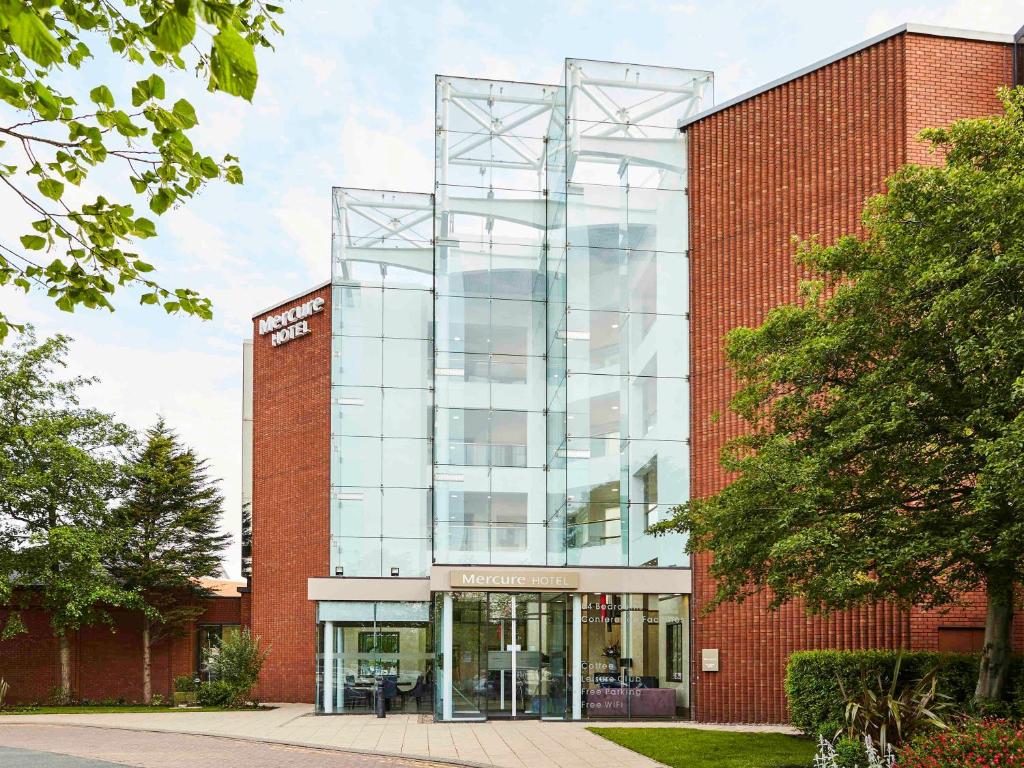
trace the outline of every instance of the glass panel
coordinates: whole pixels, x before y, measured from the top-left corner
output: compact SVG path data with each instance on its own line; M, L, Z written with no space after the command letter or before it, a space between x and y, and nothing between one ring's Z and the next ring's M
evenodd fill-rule
M568 271L573 277L567 284L567 302L575 309L641 312L655 314L684 314L687 310L688 274L686 258L682 253L623 249L617 247L575 246L568 249Z
M431 496L430 491L425 489L395 488L385 488L381 491L383 499L383 533L389 536L416 539L430 539ZM423 546L424 555L429 555L430 546L429 541Z
M688 633L681 628L669 630L676 623L688 628L689 614L688 595L589 594L583 596L582 644L584 668L583 678L585 718L670 718L684 715L688 708L688 674L689 652Z
M322 603L317 606L321 621L317 631L318 682L317 711L324 712L323 658L324 637L328 627L324 622L331 621L333 641L332 711L342 713L371 711L375 691L380 688L388 711L410 713L431 711L435 685L433 649L429 603ZM346 610L345 605L359 606L359 611Z
M650 189L588 184L571 184L568 189L567 206L568 240L570 247L639 250L683 254L687 246L687 227L686 196L675 189ZM574 277L570 270L567 284L572 285Z
M430 288L432 284L432 232L433 198L428 194L402 193L374 190L334 189L333 206L333 244L332 275L334 282L356 282L368 285Z
M540 302L439 296L437 300L437 349L446 352L491 353L501 355L544 355L544 339L545 319L544 304Z
M431 346L429 341L385 338L383 342L383 370L382 379L384 387L419 388L428 388L431 380Z
M331 533L338 536L367 537L379 537L382 532L382 495L380 489L370 488L352 488L334 487L331 492Z
M430 391L426 389L409 389L388 388L380 390L383 394L382 410L383 422L383 434L387 437L403 437L426 438L430 437Z
M545 286L543 271L543 247L490 241L483 242L465 242L439 246L437 250L437 290L439 294L473 297L489 297L543 301Z
M430 561L430 541L426 539L421 540L404 538L384 538L383 542L382 565L382 575L408 577L425 577L429 575Z
M331 573L337 575L339 567L343 569L343 576L368 577L382 577L381 566L382 545L380 539L374 538L362 538L332 535L331 548Z
M381 388L369 387L342 387L332 387L331 426L332 435L378 436L381 430L383 394Z
M568 328L563 334L566 339L569 372L611 375L633 374L638 375L682 378L686 375L688 347L686 343L687 324L685 316L579 310L569 309L568 314Z
M361 336L382 336L383 304L382 289L375 287L336 285L333 289L333 302L332 307L333 331L334 335Z
M382 339L344 336L334 338L332 346L334 355L334 367L332 373L332 384L362 386L381 386L382 382L383 352Z
M433 320L433 295L430 291L398 290L383 290L383 336L398 338L431 339L431 328Z
M396 438L387 438L383 440L382 483L385 487L398 488L428 488L430 484L431 466L431 441L420 439Z
M355 437L343 436L332 436L331 473L332 482L346 486L379 487L381 483L381 463L382 441L376 437Z

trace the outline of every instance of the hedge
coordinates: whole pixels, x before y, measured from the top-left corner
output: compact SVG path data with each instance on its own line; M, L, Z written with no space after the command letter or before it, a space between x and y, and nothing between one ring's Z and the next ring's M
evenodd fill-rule
M843 725L845 705L838 681L850 692L858 689L863 669L872 681L878 674L888 684L898 656L898 651L878 650L850 651L821 650L796 652L790 656L786 669L785 688L792 724L808 735L832 737ZM918 651L904 652L899 675L900 683L912 683L934 668L938 668L939 691L949 697L958 709L967 710L973 697L979 666L978 654L955 654ZM1024 659L1013 658L1007 687L1007 706L1019 715L1024 708Z

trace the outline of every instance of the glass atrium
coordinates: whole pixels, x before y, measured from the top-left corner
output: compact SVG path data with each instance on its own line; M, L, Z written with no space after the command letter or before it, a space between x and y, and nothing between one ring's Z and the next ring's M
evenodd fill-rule
M676 123L711 102L711 72L567 59L561 86L438 76L436 80L435 183L433 194L340 188L333 190L331 432L331 574L335 576L425 578L439 565L568 568L686 568L688 564L681 535L654 537L645 532L689 496L689 287L685 140ZM447 592L423 604L321 603L319 607L320 711L346 711L366 698L356 690L362 672L388 675L415 689L416 712L424 707L423 687L432 689L428 702L443 719L507 712L548 717L629 716L631 705L600 677L682 690L689 642L687 595ZM687 694L671 693L664 707L645 695L642 707L676 711ZM398 661L403 636L415 647L409 661ZM684 628L657 622L659 611ZM349 622L354 640L342 649ZM389 630L389 610L402 620Z

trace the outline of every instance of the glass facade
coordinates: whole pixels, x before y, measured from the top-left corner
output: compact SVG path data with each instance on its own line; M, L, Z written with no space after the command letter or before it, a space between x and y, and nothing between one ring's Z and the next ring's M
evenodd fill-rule
M682 536L653 537L645 531L689 495L689 289L685 139L676 122L700 109L711 88L711 72L567 59L561 86L438 76L435 85L435 186L432 194L337 188L333 191L331 431L331 574L348 577L425 577L433 566L687 567ZM451 593L435 607L440 624L429 643L454 653L450 686L435 685L447 716L507 713L568 717L581 705L593 716L630 716L635 711L685 710L688 660L688 603L684 596L610 595ZM360 679L403 677L404 629L388 629L379 617L380 605L358 618L322 618L319 624L320 708L331 712L360 707ZM600 638L585 621L610 600L619 608ZM630 650L606 670L597 647L604 641ZM586 670L573 675L568 658L571 642L581 643ZM675 629L650 617L675 615ZM323 698L324 676L330 678L331 705ZM610 693L654 688L676 693Z
M429 603L355 602L320 602L318 606L317 643L317 681L316 704L319 712L373 712L375 693L379 685L389 712L431 712L433 707L434 674Z
M333 190L332 278L331 463L331 574L374 578L387 575L426 576L431 562L431 495L433 380L433 195L345 189Z

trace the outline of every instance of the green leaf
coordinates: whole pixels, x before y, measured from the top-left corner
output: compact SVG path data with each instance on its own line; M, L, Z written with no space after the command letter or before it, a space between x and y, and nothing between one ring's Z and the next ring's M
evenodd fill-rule
M46 245L46 239L38 235L24 235L19 239L24 247L30 250L42 250Z
M64 190L64 184L54 179L43 179L36 184L40 192L49 199L56 200L60 199Z
M169 53L177 53L193 39L196 31L195 19L189 7L184 14L177 9L169 10L163 14L154 22L146 27L147 32L159 50Z
M133 228L136 235L140 237L153 237L157 235L155 225L151 220L140 217L134 221ZM136 267L139 271L149 271L153 268L142 269L142 262L137 262Z
M13 81L0 75L0 99L9 103L13 106L21 108L25 106L24 94L21 86Z
M173 201L175 197L174 193L170 190L166 188L161 188L150 200L150 207L156 214L161 214L165 212Z
M231 22L234 17L235 11L234 5L230 2L222 0L199 0L197 8L200 17L206 22L214 25L219 29L227 27Z
M62 53L61 46L48 30L35 9L30 6L23 5L20 11L15 10L14 14L6 19L6 27L12 42L17 46L32 60L44 67L48 67L60 61ZM19 4L13 4L14 9Z
M198 121L195 110L189 102L183 99L179 99L173 106L172 110L173 114L177 117L183 128L190 128L196 125Z
M140 295L140 303L142 304L153 305L158 303L158 298L156 293L151 292Z
M113 96L109 88L105 85L101 85L94 88L90 91L90 98L95 104L109 108L114 107L114 101Z
M225 27L214 37L211 58L211 86L215 89L251 100L256 88L258 73L253 46L232 27Z

